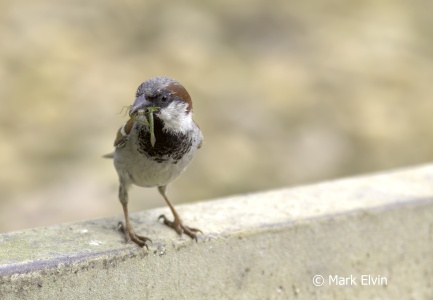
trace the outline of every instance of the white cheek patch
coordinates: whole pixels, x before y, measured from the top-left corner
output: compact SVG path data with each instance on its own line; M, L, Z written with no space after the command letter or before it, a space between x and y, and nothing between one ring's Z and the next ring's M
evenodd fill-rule
M176 101L171 103L160 111L159 118L164 121L164 126L163 130L165 131L170 130L175 132L184 133L192 129L193 128L192 113L187 111L188 104Z

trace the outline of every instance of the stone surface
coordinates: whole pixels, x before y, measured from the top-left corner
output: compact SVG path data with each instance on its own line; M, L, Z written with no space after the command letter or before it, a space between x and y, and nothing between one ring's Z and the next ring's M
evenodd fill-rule
M132 219L139 233L151 238L154 242L147 250L130 243L125 245L123 236L115 228L120 216L111 218L67 224L0 235L0 299L253 299L431 299L433 295L431 280L433 276L433 165L348 179L307 186L232 197L215 201L179 206L179 210L185 222L204 231L197 243L186 237L179 237L171 230L155 221L161 213L169 213L168 209L155 209L133 214ZM323 276L323 286L315 286L312 279L317 275Z

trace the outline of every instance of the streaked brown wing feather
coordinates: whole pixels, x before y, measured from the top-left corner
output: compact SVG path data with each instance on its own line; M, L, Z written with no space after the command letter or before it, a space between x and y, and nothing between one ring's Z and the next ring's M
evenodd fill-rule
M114 146L117 148L120 148L124 146L132 129L134 122L132 119L129 119L126 123L119 128L116 138L114 142Z

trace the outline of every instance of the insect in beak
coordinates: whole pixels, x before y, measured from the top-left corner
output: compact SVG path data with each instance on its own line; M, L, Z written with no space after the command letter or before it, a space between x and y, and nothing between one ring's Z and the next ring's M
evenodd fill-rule
M144 125L149 126L150 136L150 141L153 148L156 142L156 138L154 132L154 117L153 113L159 110L160 108L161 107L150 106L145 109L141 109L137 110L136 114L130 115L131 119L135 122L137 122ZM137 116L143 116L144 114L145 118L143 120L142 118L138 119ZM130 109L130 107L127 108Z

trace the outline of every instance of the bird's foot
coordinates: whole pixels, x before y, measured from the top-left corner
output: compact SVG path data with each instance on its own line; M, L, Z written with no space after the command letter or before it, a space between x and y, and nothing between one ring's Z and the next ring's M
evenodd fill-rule
M121 222L118 223L118 228L124 233L126 240L126 242L132 241L141 247L145 246L148 249L146 242L149 241L152 243L152 240L146 237L141 236L136 234L131 226L126 225L126 226Z
M197 243L197 232L203 234L203 233L200 229L189 227L183 224L183 223L179 218L175 218L174 221L170 221L164 216L166 215L163 215L159 216L158 220L162 219L164 224L169 227L173 228L180 236L183 232L191 238L196 240Z

